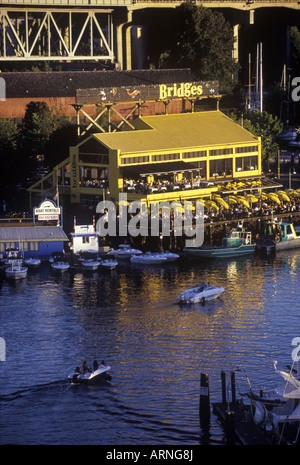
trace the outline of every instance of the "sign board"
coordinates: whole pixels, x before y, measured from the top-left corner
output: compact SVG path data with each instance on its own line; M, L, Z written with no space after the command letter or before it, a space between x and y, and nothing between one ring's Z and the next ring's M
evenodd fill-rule
M49 200L44 200L39 206L34 208L33 211L34 216L38 215L38 221L58 220L61 213L61 207L57 207L53 201Z
M76 89L76 104L81 105L115 103L144 100L160 100L183 99L195 99L205 97L218 96L218 81L199 81L197 82L185 82L165 84L143 85L130 87L126 86L116 87L110 87L83 89Z

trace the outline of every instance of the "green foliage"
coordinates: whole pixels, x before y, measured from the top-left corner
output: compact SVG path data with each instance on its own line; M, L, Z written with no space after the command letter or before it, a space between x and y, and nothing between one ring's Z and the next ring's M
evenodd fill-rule
M294 70L299 69L300 63L300 30L296 27L298 26L292 26L290 29L290 33L291 51L292 67L296 68Z
M66 115L54 111L50 109L47 103L38 101L39 102L32 101L27 105L24 120L24 128L23 133L27 149L33 153L43 153L54 132L61 128L70 124L70 118Z
M277 153L279 147L276 141L276 136L278 136L283 129L283 125L277 117L265 111L261 112L258 110L254 110L243 115L243 127L250 132L255 135L261 137L262 145L262 161L265 162L270 159L274 157ZM235 115L231 115L232 119L237 121L237 117Z
M3 154L9 151L14 151L17 149L20 135L20 132L17 125L12 118L4 118L0 117L0 153Z
M175 17L171 27L171 31L172 41L168 50L162 50L158 62L159 66L165 68L169 67L174 68L190 68L195 79L206 80L217 80L219 81L222 92L227 92L232 90L233 85L232 76L237 70L238 66L232 57L232 53L234 41L233 31L229 22L227 22L222 14L213 10L198 6L191 2L185 2L175 9Z

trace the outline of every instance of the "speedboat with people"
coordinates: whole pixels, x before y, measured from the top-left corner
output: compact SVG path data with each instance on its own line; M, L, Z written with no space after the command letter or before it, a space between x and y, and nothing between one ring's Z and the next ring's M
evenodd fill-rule
M206 303L204 302L217 299L225 290L223 287L219 287L213 286L209 284L202 283L201 285L190 288L180 293L178 297L178 302L181 303L191 304L196 303Z
M82 373L78 365L75 369L74 372L68 375L68 381L73 384L81 384L85 385L96 384L103 379L107 381L111 379L111 377L108 372L111 368L103 359L100 364L100 366L96 360L93 363L93 369L89 369L85 361L83 365Z

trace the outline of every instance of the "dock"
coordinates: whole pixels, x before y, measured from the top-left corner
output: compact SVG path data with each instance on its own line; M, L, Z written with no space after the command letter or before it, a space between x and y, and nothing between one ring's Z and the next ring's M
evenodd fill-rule
M221 371L222 389L222 401L210 404L209 385L208 375L203 373L200 376L200 389L199 412L201 428L205 431L210 423L210 414L211 406L213 412L218 418L224 429L226 444L231 445L239 444L244 445L272 445L272 438L265 430L255 423L252 418L250 405L244 404L242 399L236 399L235 378L235 374L231 371L231 402L227 397L226 379L225 372Z

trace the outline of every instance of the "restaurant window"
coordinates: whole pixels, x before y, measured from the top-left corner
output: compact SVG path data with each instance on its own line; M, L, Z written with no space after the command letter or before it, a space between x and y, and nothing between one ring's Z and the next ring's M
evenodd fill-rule
M205 151L207 150L202 150L202 151L184 152L182 154L182 158L186 159L189 158L194 158L205 157L207 152Z
M224 155L233 154L233 149L231 148L225 148L223 149L214 149L209 151L209 155L212 156Z
M236 170L237 172L242 171L248 171L257 170L258 168L258 156L251 156L247 157L237 157L236 160Z
M235 152L238 153L243 153L256 152L258 151L258 147L257 145L255 146L248 146L236 147Z
M168 154L152 155L152 161L163 161L176 160L180 158L180 154L178 153L171 153L173 154Z
M211 160L209 165L210 169L209 174L211 179L212 178L217 178L229 176L232 176L232 159L220 159L218 160Z
M139 157L129 157L121 158L120 161L121 165L131 164L142 163L149 163L149 156L141 156Z

